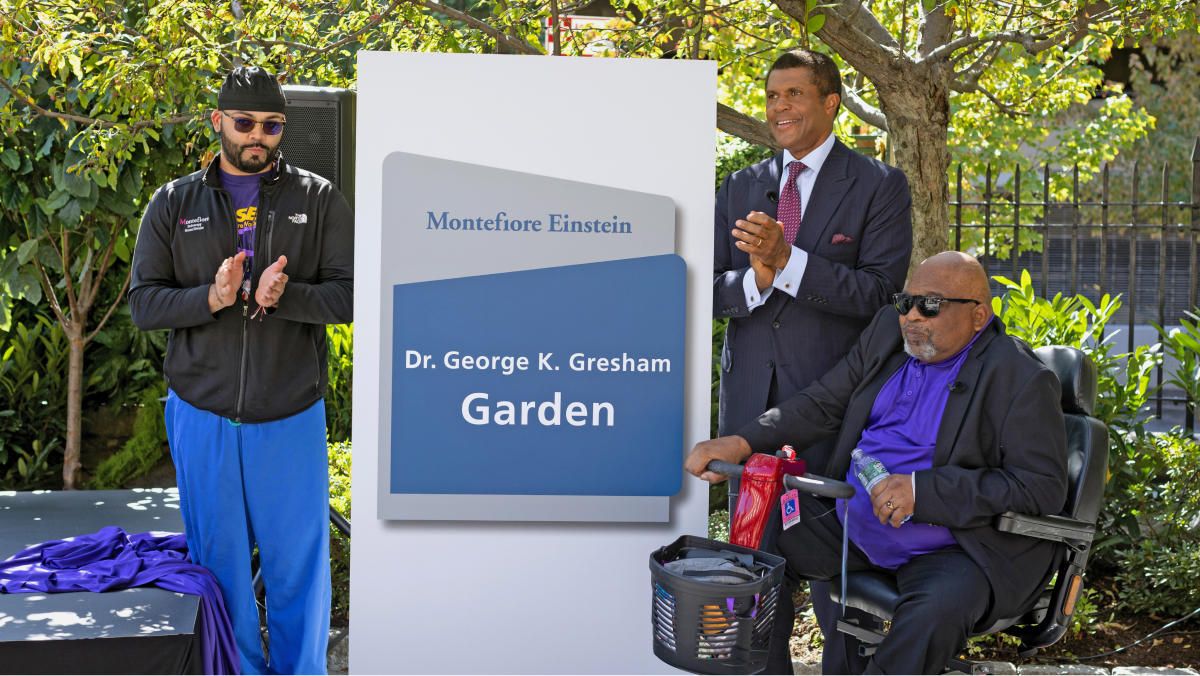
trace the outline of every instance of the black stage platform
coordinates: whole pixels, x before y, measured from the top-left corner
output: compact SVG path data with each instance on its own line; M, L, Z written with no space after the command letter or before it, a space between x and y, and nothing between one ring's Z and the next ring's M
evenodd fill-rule
M199 644L195 631L199 597L143 587L106 593L0 594L0 673L44 673L143 674L200 673ZM139 489L116 491L76 491L0 492L0 561L33 544L94 533L106 526L118 526L131 534L151 531L184 532L175 489Z

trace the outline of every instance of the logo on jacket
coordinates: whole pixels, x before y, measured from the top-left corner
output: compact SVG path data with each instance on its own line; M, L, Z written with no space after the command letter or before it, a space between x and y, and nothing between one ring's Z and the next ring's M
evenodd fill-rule
M307 224L307 214L300 213L287 217L291 222L295 224Z
M179 225L184 227L184 232L192 232L202 230L204 229L204 223L209 222L209 217L196 217L191 219L183 218L179 218Z

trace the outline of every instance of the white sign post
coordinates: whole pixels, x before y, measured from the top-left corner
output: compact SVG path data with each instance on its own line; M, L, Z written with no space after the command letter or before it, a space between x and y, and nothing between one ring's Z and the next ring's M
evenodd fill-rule
M444 306L475 294L477 276L492 274L510 295L566 273L576 280L597 279L586 263L647 278L646 288L625 285L637 294L657 294L686 262L685 329L682 370L683 430L677 459L709 434L711 346L711 282L716 66L713 62L360 52L357 130L354 473L355 526L351 571L352 673L666 673L672 670L652 656L648 554L684 534L706 534L707 485L685 475L678 495L667 480L642 488L624 481L610 494L594 476L629 471L629 456L618 469L607 467L604 453L592 451L575 470L597 488L538 497L537 484L489 495L477 464L467 488L445 478L478 456L520 453L512 448L439 448L428 427L418 436L404 403L426 405L438 416L440 403L412 399L412 379L395 384L392 377L417 378L455 394L444 378L488 377L492 400L473 393L442 418L459 433L498 434L509 428L535 439L541 427L499 427L484 416L503 407L504 363L484 374L462 372L461 356L441 344L460 330L464 341L490 331L503 312L460 304L461 311L441 317L436 340L424 345L400 343L423 340L421 303L425 289ZM550 224L516 232L510 207L494 255L457 256L453 237L498 237L495 217L456 213L458 206L505 198L479 194L469 176L517 176L515 186L576 182L579 198L646 204L626 211L658 220L655 204L674 204L674 247L642 238L639 219L611 209L595 213L596 243L584 257L565 243L561 259L540 261L539 237L554 237ZM571 386L587 390L593 364L533 348L530 363L558 370L552 389L563 389L563 417L574 426L549 427L559 404L535 408L548 434L609 434L637 416L613 396L595 399L587 416L569 408ZM624 367L602 376L663 386L665 357L644 374L622 353ZM557 304L513 304L542 322L564 308L562 295ZM400 190L406 173L423 169L421 190ZM409 205L428 194L453 204L442 207ZM536 198L520 209L524 223L538 219ZM409 437L431 445L429 457L412 453ZM419 236L406 234L424 212L433 212ZM488 232L450 231L468 221ZM389 464L390 458L411 459L413 469ZM588 144L544 142L584 137ZM657 511L646 501L665 500L665 512ZM577 236L572 224L561 242Z

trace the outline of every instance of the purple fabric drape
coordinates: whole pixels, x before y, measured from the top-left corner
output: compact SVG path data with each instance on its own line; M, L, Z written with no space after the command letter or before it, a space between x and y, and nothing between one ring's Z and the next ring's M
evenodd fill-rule
M0 593L102 592L149 585L170 591L199 595L199 631L202 667L205 674L240 674L240 660L222 594L213 573L189 561L185 535L144 533L129 535L118 527L105 527L95 534L48 542L30 547L0 563Z

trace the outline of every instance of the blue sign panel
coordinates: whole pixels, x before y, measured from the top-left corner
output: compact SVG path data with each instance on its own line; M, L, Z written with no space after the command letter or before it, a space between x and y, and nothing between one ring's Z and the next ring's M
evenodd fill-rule
M399 285L394 285L391 462L390 489L393 494L672 496L681 490L686 264L676 254L640 258Z

